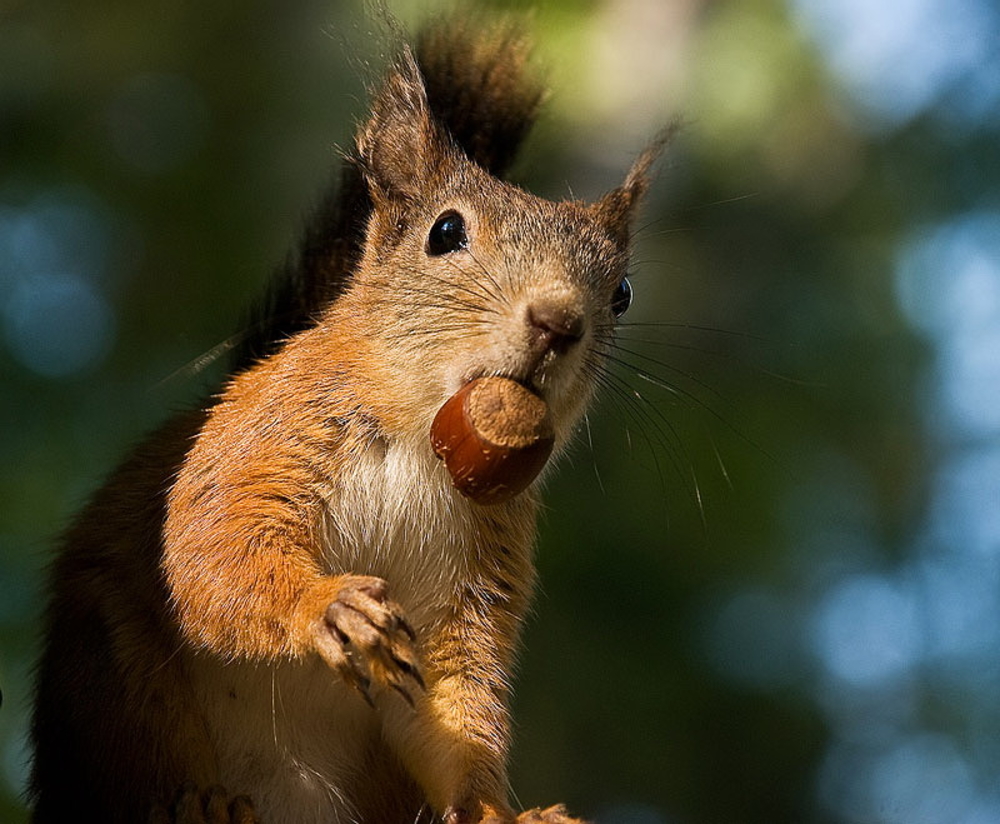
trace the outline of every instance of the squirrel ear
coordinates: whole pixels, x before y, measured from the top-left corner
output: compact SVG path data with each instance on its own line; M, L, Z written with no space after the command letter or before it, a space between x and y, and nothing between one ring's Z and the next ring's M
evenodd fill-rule
M676 121L665 129L648 145L634 162L623 183L618 187L604 195L594 206L598 217L611 232L622 247L627 246L630 238L630 229L632 217L650 182L650 169L679 130L680 124Z
M369 118L360 127L356 137L357 157L374 196L383 195L391 198L416 196L427 187L450 154L448 141L432 118L422 75L410 48L403 46L373 100Z

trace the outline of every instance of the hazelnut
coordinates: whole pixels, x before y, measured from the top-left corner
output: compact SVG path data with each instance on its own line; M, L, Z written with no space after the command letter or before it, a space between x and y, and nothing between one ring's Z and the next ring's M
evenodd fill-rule
M555 440L547 403L516 380L500 377L483 377L467 383L442 406L432 423L430 435L434 452L443 460L457 489L476 503L486 505L504 502L519 494L535 479L550 455Z

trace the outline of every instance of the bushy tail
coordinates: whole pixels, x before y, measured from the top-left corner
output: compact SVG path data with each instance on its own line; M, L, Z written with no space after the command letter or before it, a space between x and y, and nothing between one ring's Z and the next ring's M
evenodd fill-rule
M440 22L425 29L418 40L416 58L424 79L431 112L470 158L498 177L505 174L536 118L543 96L543 88L529 68L530 47L521 27L509 21L488 29L476 29L474 22L459 22L449 19L447 25Z
M477 25L474 20L457 20L455 15L427 26L416 40L415 56L423 79L431 114L469 157L499 178L506 173L537 116L544 89L529 67L530 48L521 28L510 20L490 26ZM328 188L304 231L298 250L275 275L265 299L254 309L232 366L237 371L278 350L288 337L314 324L322 310L345 290L362 253L365 228L372 206L361 168L352 156L343 160L338 179Z

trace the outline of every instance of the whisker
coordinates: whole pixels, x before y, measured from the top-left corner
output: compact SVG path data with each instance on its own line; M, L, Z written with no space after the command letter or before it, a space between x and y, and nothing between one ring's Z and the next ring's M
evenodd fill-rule
M693 402L697 405L714 412L707 404L689 391L670 382L665 378L658 376L652 375L625 359L609 353L606 359L626 369L637 377L666 391L679 400ZM680 376L691 380L716 396L723 401L727 401L720 393L681 370L662 363L663 368L667 368Z
M668 419L656 405L651 403L639 392L620 376L602 368L599 377L599 382L613 393L610 397L621 402L628 401L628 406L618 406L639 425L639 432L646 440L650 448L662 486L664 482L656 451L653 447L645 428L652 427L659 436L661 445L665 450L676 476L681 480L689 495L693 495L692 489L688 486L686 473L681 469L680 462L681 458L693 469L691 458L673 422Z
M638 368L622 358L609 354L608 360L630 370L637 377L669 393L676 399L690 401L684 405L692 409L696 407L705 411L721 423L741 440L751 446L774 463L778 463L777 459L742 429L709 404L688 390L671 383L663 378L652 375ZM729 400L719 392L694 376L684 371L659 362L654 359L645 358L693 382L729 405Z
M646 273L638 271L641 268L661 267L678 272L684 272L688 271L687 266L675 260L666 260L658 258L633 258L630 263L630 277L634 279L641 279Z
M481 328L489 328L489 324L483 322L479 323L462 320L449 324L436 325L434 329L416 329L385 336L387 340L399 340L415 338L433 337L445 332L463 332L468 334L456 337L473 337L480 332L476 329L470 328L471 323Z
M705 210L719 206L726 205L758 197L759 192L751 192L692 206L679 210L680 214Z
M711 431L708 431L709 440L713 449L721 474L730 490L735 489L728 470L726 466L714 437L712 435Z
M462 281L451 281L445 278L427 273L423 276L448 287L459 289L474 298L480 300L484 298L488 300L496 299L495 295L477 280L468 278L468 273L456 262L450 259L446 262L464 277Z
M722 351L695 345L616 334L595 333L595 338L612 348L619 348L623 351L630 351L621 346L621 343L640 344L674 350L692 352L711 357L725 360L745 367L757 373L794 383L808 383L772 371L753 363L738 355L728 351ZM651 356L646 356L653 360Z
M477 313L496 313L495 309L485 304L475 303L469 300L437 291L413 287L407 287L405 291L408 297L419 296L426 299L417 306L447 310L458 308ZM384 292L388 296L381 301L386 304L397 306L401 301L399 287L395 286L370 284L375 290Z
M697 230L692 227L676 227L661 229L652 232L647 230L660 221L653 221L636 230L633 237L637 237L641 236L642 239L662 237L673 234L691 233Z
M695 376L679 368L635 350L616 344L615 351L623 353L660 368L666 369L689 380L722 400L727 400L718 391ZM616 361L637 370L636 375L644 375L634 364L629 363L621 358L615 358ZM647 379L655 382L654 376Z
M784 347L793 345L786 342L782 342L752 333L717 327L681 322L657 321L622 321L617 324L617 329L632 329L636 328L653 329L679 329L741 338L771 345Z
M486 314L487 311L474 306L464 305L460 303L452 304L426 299L419 301L409 301L406 305L407 309L423 308L440 310L445 313L454 314L471 315L476 316ZM394 307L399 307L400 302L389 299L378 300L375 305L379 307L383 306Z
M669 215L659 215L652 218L632 230L631 235L633 239L641 235L646 236L646 234L649 229L662 223L668 219Z
M592 428L589 413L584 413L584 420L588 445L592 459L592 464L597 482L602 495L606 495L606 491L603 482L598 465L594 448Z
M668 349L693 352L715 358L723 359L744 367L756 373L790 385L809 387L822 387L824 383L799 378L776 371L752 362L736 353L689 344L653 339L645 337L635 337L621 332L633 331L629 329L617 329L613 335L603 332L596 332L594 336L604 344L630 352L620 343L641 344ZM633 353L667 368L672 367L643 353ZM743 336L769 343L766 339L748 335ZM726 334L741 334L739 333L728 333L724 330L711 330Z
M479 268L483 275L487 278L494 288L493 297L499 301L505 303L509 303L509 298L505 291L500 284L489 270L478 258L471 250L468 250L469 256Z
M161 388L174 381L183 378L190 378L201 373L210 366L242 344L249 336L251 332L247 331L232 336L222 341L164 377L153 385L157 388Z

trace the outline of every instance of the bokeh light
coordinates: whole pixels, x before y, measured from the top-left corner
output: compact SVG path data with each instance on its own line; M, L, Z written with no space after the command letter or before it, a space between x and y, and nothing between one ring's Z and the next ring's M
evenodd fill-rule
M12 355L26 368L48 378L64 378L93 368L109 353L115 336L115 314L104 293L112 239L96 199L76 192L44 192L20 207L9 205L0 209L0 278L5 286L0 299L0 320L3 326L3 337Z
M965 127L1000 116L1000 77L998 73L1000 14L995 4L986 0L896 0L880 3L863 0L794 0L792 4L803 27L814 37L829 64L845 86L847 100L865 124L877 128L896 128L932 108L943 114L961 115Z

